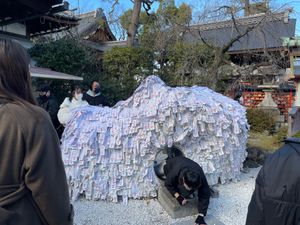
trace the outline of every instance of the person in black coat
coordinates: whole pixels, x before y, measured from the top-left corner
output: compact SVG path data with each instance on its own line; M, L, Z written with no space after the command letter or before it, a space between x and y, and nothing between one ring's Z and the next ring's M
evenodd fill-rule
M59 107L58 103L55 97L52 95L50 86L48 84L44 84L42 85L35 90L39 92L39 96L37 99L38 105L43 108L43 109L49 113L50 117L54 127L55 127L56 130L58 128L60 124L58 120L57 115Z
M196 191L198 192L198 210L199 214L195 222L197 224L201 225L206 224L204 220L208 208L210 196L210 189L208 185L207 180L203 171L201 167L195 162L181 155L176 157L168 158L164 167L164 172L166 177L165 184L171 195L175 197L180 205L185 205L187 202L187 198Z
M248 208L248 212L246 221L246 225L300 225L300 139L287 139L284 146L267 158L256 179L256 186L250 203Z
M83 96L82 100L88 101L89 105L98 106L107 106L109 105L107 100L100 92L100 86L99 82L98 82L94 80L94 81L91 82L90 88L87 92L83 94Z

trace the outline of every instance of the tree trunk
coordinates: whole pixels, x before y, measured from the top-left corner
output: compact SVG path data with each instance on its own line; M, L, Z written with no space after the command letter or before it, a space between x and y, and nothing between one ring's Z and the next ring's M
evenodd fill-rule
M135 37L137 32L139 22L140 12L141 12L142 0L135 0L134 3L133 13L132 14L131 21L128 32L127 45L129 46L133 46L134 44Z
M249 16L250 14L250 5L249 0L245 0L244 9L244 16Z
M219 67L222 65L223 60L225 53L221 50L223 49L216 49L215 56L214 55L214 60L211 67L210 67L208 71L208 75L210 76L210 80L209 85L212 90L216 90L217 84L217 83L219 79L218 75L217 75Z

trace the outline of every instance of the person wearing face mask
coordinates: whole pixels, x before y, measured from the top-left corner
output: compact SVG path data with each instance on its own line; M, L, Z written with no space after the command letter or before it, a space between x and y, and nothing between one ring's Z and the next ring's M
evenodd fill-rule
M89 105L87 101L83 100L82 101L83 96L81 87L78 85L74 85L71 90L71 96L66 98L60 106L60 108L57 115L59 121L64 127L68 121L71 117L72 113L72 110L79 107L83 107Z
M99 82L98 82L94 80L94 81L91 82L90 88L87 92L83 94L83 100L86 100L90 105L97 106L109 106L109 105L106 98L100 92L100 86Z
M58 108L58 104L56 98L52 95L50 86L47 84L43 84L37 88L37 89L35 90L39 92L39 96L37 99L38 105L44 109L46 111L47 111L51 118L51 120L56 130L59 125L59 122L57 116Z

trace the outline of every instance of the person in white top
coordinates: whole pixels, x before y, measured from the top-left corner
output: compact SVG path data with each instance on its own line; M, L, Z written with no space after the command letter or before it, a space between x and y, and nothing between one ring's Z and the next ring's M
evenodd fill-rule
M60 106L60 108L57 115L59 121L64 127L72 115L72 110L76 108L85 106L89 105L87 101L83 100L82 99L83 96L81 87L78 85L74 85L71 90L71 96L73 97L67 97Z

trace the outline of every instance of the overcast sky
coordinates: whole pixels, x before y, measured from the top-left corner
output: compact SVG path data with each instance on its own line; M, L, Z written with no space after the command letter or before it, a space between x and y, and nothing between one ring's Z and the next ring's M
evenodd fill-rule
M115 0L69 0L70 5L70 9L76 8L80 11L76 11L81 13L91 11L97 8L102 8L106 16L108 17L108 15L111 10L112 4ZM295 1L287 0L271 0L270 5L277 10L283 7L293 7L294 11L290 16L292 18L296 18L297 20L296 35L300 36L300 0L293 0ZM193 10L194 20L196 20L197 11L198 13L203 7L204 2L208 2L205 0L200 1L198 0L175 0L176 5L180 5L183 2L191 6ZM119 4L115 8L115 14L121 14L128 9L133 8L133 3L129 0L119 0ZM154 4L153 9L156 9L158 4ZM224 0L219 0L220 2L224 2ZM227 0L231 2L235 0ZM214 0L210 2L215 2Z

